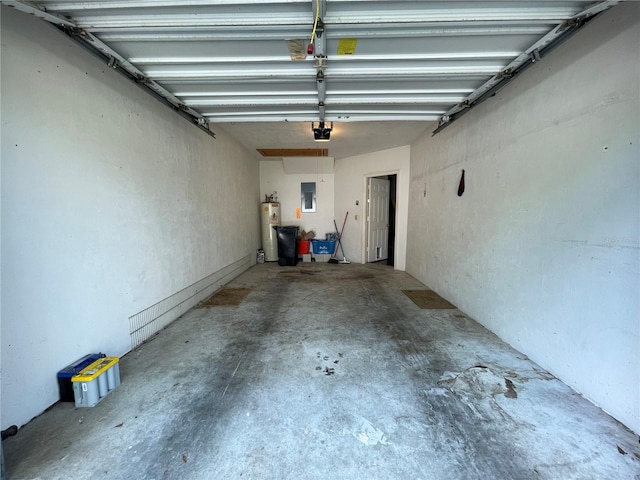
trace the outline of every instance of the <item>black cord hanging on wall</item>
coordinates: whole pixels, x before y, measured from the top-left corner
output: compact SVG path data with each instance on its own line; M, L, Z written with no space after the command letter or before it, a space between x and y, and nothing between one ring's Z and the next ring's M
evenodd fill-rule
M457 195L460 197L462 196L465 190L465 171L463 168L462 172L458 189Z

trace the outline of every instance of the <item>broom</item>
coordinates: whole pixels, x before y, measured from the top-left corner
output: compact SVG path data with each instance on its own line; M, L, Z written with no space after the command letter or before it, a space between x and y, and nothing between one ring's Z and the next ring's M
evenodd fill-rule
M345 217L343 224L342 229L339 233L335 219L334 220L334 225L336 232L338 236L338 245L341 250L343 259L339 261L334 258L329 259L329 263L349 264L352 263L348 260L346 258L343 247L341 243L341 239L346 223L348 215L347 211ZM337 252L337 245L334 253L334 257Z

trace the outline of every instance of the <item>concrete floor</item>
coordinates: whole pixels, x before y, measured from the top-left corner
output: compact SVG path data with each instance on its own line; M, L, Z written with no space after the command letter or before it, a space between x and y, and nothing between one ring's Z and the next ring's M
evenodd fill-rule
M122 385L93 409L75 409L71 403L60 403L2 443L9 479L393 479L640 479L640 452L639 437L458 310L420 310L400 290L425 287L407 274L379 265L300 264L297 268L265 264L254 267L227 286L253 288L242 306L193 309L121 361Z

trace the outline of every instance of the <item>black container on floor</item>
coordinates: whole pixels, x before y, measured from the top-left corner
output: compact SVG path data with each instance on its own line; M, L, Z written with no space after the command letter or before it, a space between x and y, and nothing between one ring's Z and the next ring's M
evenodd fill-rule
M281 266L296 266L298 259L297 245L299 226L276 226L275 228L277 233L278 249L278 264Z

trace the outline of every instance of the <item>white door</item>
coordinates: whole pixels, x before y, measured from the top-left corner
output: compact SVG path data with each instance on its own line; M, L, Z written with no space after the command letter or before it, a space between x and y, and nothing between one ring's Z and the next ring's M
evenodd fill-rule
M385 179L372 178L368 178L367 191L368 200L367 235L367 262L373 262L388 259L389 212L390 190L390 181Z

